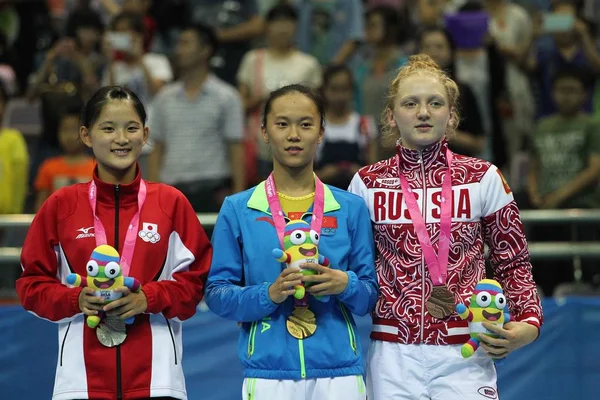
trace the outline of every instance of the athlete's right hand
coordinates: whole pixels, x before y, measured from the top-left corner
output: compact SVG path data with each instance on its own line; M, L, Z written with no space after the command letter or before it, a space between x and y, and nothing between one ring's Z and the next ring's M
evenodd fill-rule
M102 311L102 307L105 302L103 298L94 295L94 289L85 286L82 290L79 296L78 303L80 310L86 315L97 315L98 311Z
M269 286L268 293L270 298L274 303L279 304L286 300L288 296L292 295L295 291L294 287L300 285L302 276L298 267L288 267L283 270L275 282Z

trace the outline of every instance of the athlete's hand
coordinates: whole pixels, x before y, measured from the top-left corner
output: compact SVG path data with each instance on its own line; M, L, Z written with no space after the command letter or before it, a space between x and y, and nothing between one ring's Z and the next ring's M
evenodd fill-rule
M346 289L348 282L348 276L346 272L328 267L327 267L314 263L301 264L301 268L315 270L318 274L302 276L302 282L313 284L306 291L316 296L336 295L341 293Z
M283 270L275 282L269 286L268 293L270 298L274 303L279 304L286 300L288 296L292 295L295 291L294 287L302 284L301 279L302 275L299 268L295 267L288 267Z
M102 311L102 306L105 302L102 297L95 296L95 290L89 287L84 287L80 293L78 303L80 310L86 315L90 316L97 315L98 311Z
M500 336L499 338L494 338L484 333L480 334L481 346L493 359L500 359L505 357L511 352L532 342L537 338L539 331L537 327L525 322L516 322L512 321L501 327L484 322L483 326L490 331Z
M110 316L119 316L121 319L125 320L136 315L144 313L147 309L147 300L145 295L143 289L136 293L129 290L129 288L123 286L115 289L115 291L123 293L122 297L109 303L104 307L104 311Z

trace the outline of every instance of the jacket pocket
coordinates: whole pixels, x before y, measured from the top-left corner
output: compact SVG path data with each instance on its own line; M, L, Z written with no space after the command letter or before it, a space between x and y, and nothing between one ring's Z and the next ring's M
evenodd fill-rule
M174 335L172 330L171 325L169 321L166 317L164 317L169 331L172 343L173 348L175 365L179 364L178 363L176 345Z
M67 337L68 336L71 325L72 322L69 322L64 336L61 344L60 351L60 364L61 368L63 364L63 357L64 349Z

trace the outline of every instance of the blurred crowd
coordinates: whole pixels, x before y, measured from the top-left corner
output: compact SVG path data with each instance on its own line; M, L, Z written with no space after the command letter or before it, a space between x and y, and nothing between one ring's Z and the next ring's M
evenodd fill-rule
M151 143L145 149L144 170L145 178L174 185L184 193L198 212L217 212L225 195L256 185L271 169L271 157L261 135L261 108L268 92L292 82L319 88L325 98L327 123L325 139L318 153L317 171L323 181L345 189L359 167L394 155L396 142L380 134L388 84L412 53L427 53L459 83L461 123L450 144L453 151L494 162L509 180L520 209L600 208L600 87L597 80L600 69L600 0L191 0L0 0L0 214L34 213L51 193L63 186L90 180L95 163L78 138L78 114L85 99L101 85L125 85L140 95L148 106ZM535 277L544 291L551 292L557 283L572 280L574 269L553 265L553 273ZM545 227L543 232L530 231L529 241L572 240L570 231ZM577 231L577 240L600 240L597 228Z

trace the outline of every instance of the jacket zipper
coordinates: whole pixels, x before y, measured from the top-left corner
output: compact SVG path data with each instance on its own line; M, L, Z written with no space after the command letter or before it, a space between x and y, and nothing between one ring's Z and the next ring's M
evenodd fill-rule
M422 299L421 315L420 334L420 343L423 343L424 339L424 329L423 331L425 316L425 297L424 293L425 289L425 260L422 254L421 271L422 275L421 279L422 287L421 299ZM423 181L422 186L423 186L422 197L422 212L423 218L426 222L426 197L426 178L424 162L422 152L419 152L419 162L421 166L422 177Z
M299 350L299 354L301 370L301 375L302 379L306 379L306 374L305 361L304 352L303 339L298 339Z
M67 336L69 332L71 324L71 322L69 322L67 329L63 338L60 351L60 365L62 368L63 362L63 356L64 348L66 341Z
M172 340L174 355L175 361L175 365L179 364L178 363L177 357L176 346L174 337L169 320L165 317L164 317L166 322L168 326L169 332Z
M349 337L350 342L352 349L356 356L358 353L356 339L355 333L353 328L349 317L343 304L341 302L340 304L340 308L344 317L347 326Z
M248 359L249 357L250 359L253 354L255 349L254 345L255 337L256 332L258 323L257 321L253 322L252 321L248 342Z
M114 248L119 252L119 185L117 184L114 189L115 205L115 233ZM122 392L121 369L121 356L120 345L116 345L116 368L117 390L117 400L122 400Z

